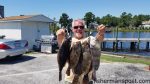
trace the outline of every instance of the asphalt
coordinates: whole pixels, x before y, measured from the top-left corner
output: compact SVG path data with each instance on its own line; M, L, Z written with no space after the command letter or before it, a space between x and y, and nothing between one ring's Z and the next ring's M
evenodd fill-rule
M57 58L56 54L52 54L36 53L30 53L18 58L9 58L1 60L0 61L0 84L64 84L64 80L63 79L60 83L58 80L58 71ZM97 80L95 84L150 84L150 71L149 71L144 68L148 66L146 65L140 64L122 63L112 62L114 63L111 62L107 63L101 63L100 66L99 70L97 72ZM138 83L141 82L142 80L142 83ZM64 74L63 77L64 79ZM137 83L134 83L135 82Z

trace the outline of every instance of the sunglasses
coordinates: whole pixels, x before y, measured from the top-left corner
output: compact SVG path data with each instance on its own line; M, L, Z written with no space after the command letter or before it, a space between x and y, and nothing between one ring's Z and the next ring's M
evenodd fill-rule
M79 29L84 29L84 26L75 26L72 28L76 29L81 28Z

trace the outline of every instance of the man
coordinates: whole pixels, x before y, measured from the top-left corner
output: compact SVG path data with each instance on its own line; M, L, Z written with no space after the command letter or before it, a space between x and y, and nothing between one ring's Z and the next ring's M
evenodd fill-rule
M75 20L72 22L72 29L73 35L72 40L73 42L82 41L84 39L85 35L85 29L84 31L85 27L85 24L83 20L79 19ZM103 41L104 37L105 30L105 26L103 25L99 25L97 29L98 32L96 36L96 39L100 41L101 43ZM56 32L57 38L57 40L60 47L62 43L65 38L65 30L64 29L60 29ZM70 76L65 75L65 81L68 83L66 84L71 84L74 77L74 75L71 71L70 73ZM84 81L83 84L89 84L85 82L87 81Z

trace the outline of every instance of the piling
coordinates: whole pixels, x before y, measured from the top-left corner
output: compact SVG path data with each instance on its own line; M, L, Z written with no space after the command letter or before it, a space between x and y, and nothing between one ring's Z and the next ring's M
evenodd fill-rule
M135 51L136 49L135 45L136 47L136 42L131 42L130 45L130 51Z
M141 25L138 29L138 42L137 49L138 53L140 51L139 47L140 49L140 33Z
M146 51L149 51L149 42L147 42L146 45Z
M119 51L118 50L118 27L116 27L116 35L115 48L115 52Z
M120 42L121 46L121 52L123 50L122 43L124 42Z
M102 49L105 50L106 46L106 42L103 42L102 45Z

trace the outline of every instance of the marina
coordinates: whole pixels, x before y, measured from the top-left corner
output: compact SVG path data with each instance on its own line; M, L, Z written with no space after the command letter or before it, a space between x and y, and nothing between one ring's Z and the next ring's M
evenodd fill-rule
M150 42L150 38L104 38L104 42L117 42L115 41L120 42L140 42L138 41L142 42L140 41L146 42Z
M150 33L148 32L139 32L141 33L137 32L117 32L119 33L115 32L106 32L105 35L104 40L101 46L103 52L104 51L112 51L119 52L117 51L127 52L131 52L129 51L135 52L139 52L144 51L149 52L150 50ZM96 32L94 32L93 31L92 36L96 36Z
M150 47L149 49L150 45L149 47L150 43L150 38L104 38L104 42L103 42L101 47L103 51L104 50L107 50L107 47L106 47L108 43L111 44L109 43L113 44L110 46L112 46L112 50L118 52L116 51L121 50L122 51L127 49L127 50L132 51L136 51L140 52L140 50L144 50L148 52L150 51ZM144 42L145 47L144 45L145 48L141 49L140 48L140 43L142 46L141 42L142 44ZM127 47L127 46L124 45L128 44L128 50L127 48L124 48L123 46Z

